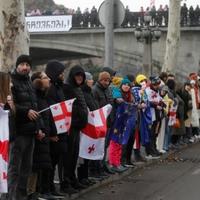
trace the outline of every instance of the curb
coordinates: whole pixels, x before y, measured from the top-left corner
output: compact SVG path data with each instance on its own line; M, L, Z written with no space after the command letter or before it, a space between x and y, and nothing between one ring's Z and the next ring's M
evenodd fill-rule
M145 162L140 164L136 164L136 167L132 168L130 168L126 171L125 172L112 175L106 179L103 180L98 182L94 185L91 186L86 189L82 190L78 193L74 194L70 196L67 196L63 199L66 200L72 200L76 199L93 190L101 187L107 185L116 181L118 181L125 177L146 167L156 164L160 163L162 160L166 160L170 155L174 155L178 153L183 150L187 149L198 144L200 142L194 142L196 143L189 144L182 146L177 150L174 150L162 155L159 159L154 159L148 160Z

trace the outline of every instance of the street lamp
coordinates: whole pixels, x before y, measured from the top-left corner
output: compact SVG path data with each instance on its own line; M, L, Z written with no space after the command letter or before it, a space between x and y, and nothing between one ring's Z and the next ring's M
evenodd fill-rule
M137 27L135 30L135 36L138 42L143 42L144 44L144 48L143 63L143 67L144 73L149 74L147 75L151 76L153 71L152 66L152 43L159 40L161 36L161 31L158 27L156 28L152 28L150 27L151 17L150 15L145 15L144 18L145 25L141 27Z

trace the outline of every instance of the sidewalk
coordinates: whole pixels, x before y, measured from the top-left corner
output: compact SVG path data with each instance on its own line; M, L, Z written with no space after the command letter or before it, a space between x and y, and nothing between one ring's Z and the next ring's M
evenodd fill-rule
M191 144L183 145L178 149L176 150L171 151L162 155L159 159L155 159L147 160L146 162L142 163L133 163L137 166L133 168L130 168L126 171L122 173L117 173L113 175L110 175L110 177L98 182L84 190L82 190L78 193L74 194L70 196L66 196L65 200L72 200L76 199L89 192L93 190L102 186L104 186L116 181L121 180L122 178L127 176L143 168L147 167L151 165L158 164L158 163L168 159L172 159L176 160L176 156L175 155L179 152L194 145L199 143L199 141L196 142Z

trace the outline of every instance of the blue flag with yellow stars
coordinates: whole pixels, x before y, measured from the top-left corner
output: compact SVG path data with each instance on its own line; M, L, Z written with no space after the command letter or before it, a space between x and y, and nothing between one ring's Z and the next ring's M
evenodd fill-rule
M115 119L115 120L111 128L109 133L110 139L117 143L124 145L128 142L130 135L134 130L136 125L137 113L137 107L135 104L131 104L124 102L120 104L119 104L116 110Z
M150 106L146 106L148 107L144 110L141 110L140 113L140 130L141 144L144 145L149 144L150 142L150 134L152 122L152 118L151 113Z

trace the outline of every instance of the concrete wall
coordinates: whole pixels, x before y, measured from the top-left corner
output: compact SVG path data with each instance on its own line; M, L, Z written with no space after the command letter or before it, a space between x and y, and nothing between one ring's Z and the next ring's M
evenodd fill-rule
M44 48L44 50L53 49L62 50L68 52L74 52L82 54L86 54L99 57L104 57L104 29L86 29L84 30L73 30L69 32L65 33L61 33L31 34L31 47L38 48ZM134 29L117 29L115 32L114 46L115 48L115 67L123 73L139 71L142 64L143 44L138 42L137 41L134 35ZM177 72L184 77L189 73L193 71L198 71L200 66L200 28L198 27L196 28L188 28L182 29L181 35L180 50L178 60ZM153 43L153 56L154 64L162 66L165 50L166 33L166 29L163 29L162 36L158 42Z

